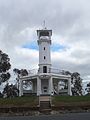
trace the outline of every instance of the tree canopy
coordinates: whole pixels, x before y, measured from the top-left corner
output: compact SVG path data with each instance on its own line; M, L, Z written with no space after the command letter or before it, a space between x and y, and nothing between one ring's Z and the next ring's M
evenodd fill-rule
M0 84L3 82L7 81L10 77L10 73L8 72L11 67L10 60L9 56L5 53L3 53L0 49Z
M88 82L85 90L87 91L87 93L86 95L90 95L90 81L89 84Z
M71 81L74 87L72 89L72 95L82 95L82 78L81 78L79 73L77 72L75 72L71 74Z
M9 98L17 97L19 92L19 91L15 85L11 84L12 85L7 84L6 85L3 91L3 96Z
M70 73L72 72L66 71L63 73L66 75L70 75L71 76L71 80L72 88L71 86L72 94L73 96L78 95L82 95L82 78L80 77L80 73L76 72Z
M28 71L26 69L22 69L20 70L16 68L15 69L14 67L13 72L18 75L19 78L19 74L21 76L27 76L28 75Z

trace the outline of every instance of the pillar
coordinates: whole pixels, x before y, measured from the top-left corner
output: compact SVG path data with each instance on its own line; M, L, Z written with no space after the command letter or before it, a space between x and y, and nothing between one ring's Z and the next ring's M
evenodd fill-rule
M52 95L54 94L53 91L54 93L53 88L53 82L52 77L50 77L49 82L49 94Z
M69 78L68 81L68 95L72 96L71 87L71 78Z
M23 82L20 78L19 80L19 96L22 96L23 94Z
M32 79L32 84L33 88L32 86L32 91L33 93L37 93L37 80L33 81Z
M37 78L37 95L38 97L41 93L41 80L38 76Z

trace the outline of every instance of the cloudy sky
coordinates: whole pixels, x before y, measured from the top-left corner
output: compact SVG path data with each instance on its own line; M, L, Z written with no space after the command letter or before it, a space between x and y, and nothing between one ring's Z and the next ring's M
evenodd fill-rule
M70 70L68 71L75 72L75 71L79 72L84 80L90 80L90 0L0 0L0 49L8 54L11 60L12 68L25 68L30 69L37 68L38 66L38 48L37 41L36 30L42 28L43 22L45 19L47 28L53 30L52 43L51 51L52 63L53 67L55 67L61 69Z

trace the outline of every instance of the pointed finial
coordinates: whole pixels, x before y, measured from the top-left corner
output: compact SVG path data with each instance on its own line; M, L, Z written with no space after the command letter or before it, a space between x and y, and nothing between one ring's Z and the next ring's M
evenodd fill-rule
M44 19L43 24L43 29L46 29L46 24Z

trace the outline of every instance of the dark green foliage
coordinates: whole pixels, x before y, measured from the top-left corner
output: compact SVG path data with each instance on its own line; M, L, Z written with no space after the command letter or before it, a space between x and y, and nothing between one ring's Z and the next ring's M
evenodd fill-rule
M86 87L87 95L90 95L90 82L89 82Z
M68 71L65 71L64 74L66 75L70 75L71 77L71 84L74 86L70 89L72 90L72 95L74 96L78 95L82 95L82 80L79 73L77 72L72 73Z
M75 95L73 96L78 95L82 95L82 80L79 73L77 72L75 72L71 74L71 81L74 87L72 89L72 95Z
M72 73L68 71L64 71L64 74L67 75L71 75Z
M19 75L20 74L20 70L16 68L14 69L13 70L14 73Z
M10 59L6 53L3 53L0 49L0 84L3 82L7 81L10 77L10 73L7 71L11 68Z
M90 81L87 85L87 87L90 87Z
M11 66L9 62L3 62L1 63L0 61L0 72L5 72L10 69L10 65Z
M3 96L3 95L0 91L0 98L4 97Z
M20 70L16 68L12 70L15 72L13 73L16 73L19 77L19 75L22 76L27 76L28 74L27 70L26 69L22 69Z
M3 73L1 74L2 82L4 82L10 78L10 73L8 71L7 74Z
M6 84L6 85L3 91L3 95L8 98L10 98L17 97L19 92L19 91L16 86L12 84L10 85Z
M28 71L26 69L22 69L20 70L16 68L12 70L14 71L13 72L17 75L16 82L17 80L17 86L19 90L19 77L26 76L28 75Z

